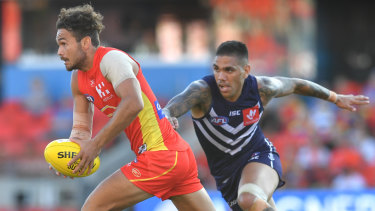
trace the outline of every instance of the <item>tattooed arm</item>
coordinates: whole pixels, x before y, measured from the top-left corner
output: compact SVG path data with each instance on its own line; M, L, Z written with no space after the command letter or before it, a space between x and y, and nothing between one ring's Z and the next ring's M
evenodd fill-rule
M211 103L211 96L210 89L208 85L204 80L198 80L193 82L182 92L171 99L164 108L163 111L166 116L171 123L175 127L173 128L178 128L178 123L176 118L181 116L191 110L193 117L198 118L202 117L208 110Z
M365 96L361 95L348 95L336 94L335 92L331 91L324 87L311 81L296 78L278 77L272 77L260 76L262 77L257 77L258 87L260 95L263 105L267 105L270 100L275 97L280 97L292 94L297 94L314 97L329 101L335 103L338 107L352 111L356 111L355 105L364 105L369 103L369 98Z

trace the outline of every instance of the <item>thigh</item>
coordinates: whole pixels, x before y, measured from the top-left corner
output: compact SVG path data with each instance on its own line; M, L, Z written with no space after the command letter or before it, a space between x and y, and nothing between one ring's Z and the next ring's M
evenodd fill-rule
M250 183L256 184L258 186L263 189L263 190L268 197L269 198L271 197L273 193L276 189L279 183L279 176L276 170L265 164L256 162L249 162L244 168L242 172L240 181L239 186L240 187L245 184Z
M130 182L121 171L122 170L118 170L101 182L89 196L86 201L84 205L82 210L121 210L127 207L129 207L137 203L153 196L150 194L142 190Z
M208 194L204 188L203 188L198 191L192 193L176 196L174 196L170 198L171 200L179 211L211 211L215 210L215 208Z

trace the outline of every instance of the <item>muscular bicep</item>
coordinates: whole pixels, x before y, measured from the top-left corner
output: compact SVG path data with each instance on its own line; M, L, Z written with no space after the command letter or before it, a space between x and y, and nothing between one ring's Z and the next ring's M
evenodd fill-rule
M119 84L115 89L116 95L120 97L122 100L129 99L135 100L139 102L143 101L142 98L142 93L140 85L137 79L135 78L129 78L119 83Z
M171 99L165 107L165 108L169 110L171 116L178 117L186 113L191 110L194 117L198 118L204 115L207 111L211 103L211 96L210 89L207 83L203 80L199 80L193 82L182 92Z
M126 128L133 120L143 108L144 104L142 96L142 91L139 83L137 79L133 78L128 78L120 83L115 89L116 95L121 98L121 102L119 103L113 116L111 120L112 125L111 127L117 131L120 131Z

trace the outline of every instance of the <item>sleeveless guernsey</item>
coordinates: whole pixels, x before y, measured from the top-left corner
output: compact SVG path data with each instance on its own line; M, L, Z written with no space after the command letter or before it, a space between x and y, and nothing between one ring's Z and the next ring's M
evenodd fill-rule
M172 127L162 112L162 109L155 96L143 75L140 65L133 58L128 55L131 58L137 63L139 70L136 77L140 84L142 92L142 97L144 104L144 108L133 121L125 130L125 132L131 144L131 149L138 155L145 151L173 150L180 151L186 150L189 146ZM99 47L96 51L92 68L86 72L82 71L78 71L78 83L79 91L86 96L87 100L93 103L98 109L109 117L113 116L116 109L121 100L121 98L117 96L111 82L104 77L100 69L100 63L104 55L110 51L119 49L104 47Z
M194 126L199 140L206 154L209 165L212 173L215 178L223 174L231 174L231 168L233 161L240 155L246 153L260 141L263 142L264 136L258 124L263 112L263 108L257 89L257 83L255 77L250 76L245 80L241 95L236 102L230 102L225 100L220 93L213 75L202 78L210 86L212 98L212 103L208 113L203 117L199 119L193 118Z
M273 144L265 137L259 126L259 122L264 110L258 90L257 82L255 77L250 75L245 80L241 94L236 102L229 102L223 98L217 86L214 76L210 75L202 78L210 87L212 98L210 109L202 118L193 118L194 128L199 141L206 155L208 163L211 173L215 179L218 190L220 190L224 198L233 210L241 210L237 203L237 192L242 170L249 162L258 162L268 165L276 170L281 179L282 173L280 159ZM282 180L278 186L283 184Z

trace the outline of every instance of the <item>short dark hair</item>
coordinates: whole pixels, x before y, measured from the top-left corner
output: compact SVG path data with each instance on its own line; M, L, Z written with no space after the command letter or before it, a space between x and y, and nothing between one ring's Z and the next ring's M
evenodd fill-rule
M72 32L77 41L80 41L83 37L88 36L91 38L92 44L96 47L100 46L99 33L105 28L102 22L103 16L99 13L94 11L93 7L89 4L85 4L85 5L73 7L68 9L64 8L61 9L56 24L56 29L65 29Z
M248 50L245 44L241 42L232 40L230 41L228 41L221 43L217 49L216 54L216 56L234 56L241 60L242 61L248 61Z

